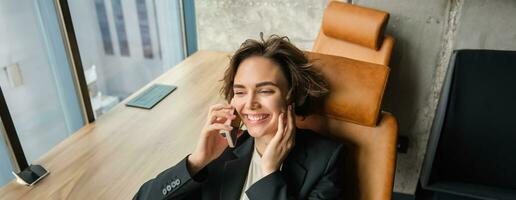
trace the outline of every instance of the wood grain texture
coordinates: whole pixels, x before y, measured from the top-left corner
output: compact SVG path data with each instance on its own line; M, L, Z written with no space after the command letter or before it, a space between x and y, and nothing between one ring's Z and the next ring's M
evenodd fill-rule
M160 172L174 165L187 155L194 150L196 142L210 105L225 102L219 94L219 90L224 71L228 65L230 53L209 51L200 51L191 56L126 99L109 112L98 119L93 123L85 126L53 148L33 163L43 165L51 174L34 186L30 187L19 185L13 181L0 189L0 199L114 199L130 199L144 182L154 177ZM151 110L128 107L124 105L127 101L154 83L177 85L177 89Z

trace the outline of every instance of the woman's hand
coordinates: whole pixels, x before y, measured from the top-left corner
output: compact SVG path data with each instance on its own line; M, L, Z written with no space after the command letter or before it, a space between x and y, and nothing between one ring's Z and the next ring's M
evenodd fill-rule
M210 107L206 123L203 128L201 132L200 137L195 150L188 158L189 170L192 176L194 175L212 161L219 157L228 145L227 141L224 137L220 135L220 131L223 130L229 131L233 128L227 123L228 120L232 120L236 117L233 113L234 109L232 105L222 104L217 104Z
M278 128L276 133L264 150L262 157L262 172L264 177L278 170L286 157L295 144L295 118L292 104L288 108L287 114L281 112L278 123Z

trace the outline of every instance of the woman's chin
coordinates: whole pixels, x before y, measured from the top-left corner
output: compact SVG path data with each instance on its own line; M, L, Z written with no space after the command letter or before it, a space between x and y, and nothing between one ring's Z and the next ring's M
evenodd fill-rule
M261 128L255 127L248 129L248 132L250 136L255 138L259 138L265 135L266 135L267 131Z
M260 137L263 135L263 131L262 130L252 129L248 129L248 132L250 136L255 138Z

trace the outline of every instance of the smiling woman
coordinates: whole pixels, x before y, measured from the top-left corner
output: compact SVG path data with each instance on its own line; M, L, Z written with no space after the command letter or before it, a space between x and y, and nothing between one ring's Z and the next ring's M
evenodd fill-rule
M246 74L250 77L254 76L259 71L253 71L263 69L259 66L270 66L274 64L275 74L270 73L264 75L269 76L275 76L279 79L284 79L287 83L288 91L284 91L289 103L296 103L296 115L300 115L305 116L312 113L318 98L322 97L328 93L328 89L325 80L312 69L312 65L301 50L294 46L287 37L281 37L276 35L272 35L266 40L258 41L250 39L245 41L235 53L231 60L223 80L225 85L221 88L221 92L228 101L233 97L234 93L233 88L236 81L237 70L241 69L241 65L248 64L255 64L257 67L250 69L251 74ZM254 60L262 58L260 62Z
M210 108L207 119L194 152L179 163L161 173L155 178L146 182L134 197L134 199L311 199L337 199L341 196L340 171L342 145L321 136L309 130L297 129L295 123L295 115L305 116L314 113L315 103L328 93L326 82L312 69L312 65L301 51L289 42L288 38L273 35L267 39L245 41L233 56L223 79L224 85L220 91L229 103L215 105ZM229 121L240 117L248 129L240 134L235 148L228 148L228 142L219 131L230 131Z

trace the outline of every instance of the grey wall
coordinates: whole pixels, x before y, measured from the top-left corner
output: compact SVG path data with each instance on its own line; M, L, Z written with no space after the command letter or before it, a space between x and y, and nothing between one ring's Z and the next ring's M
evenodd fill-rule
M392 69L388 87L384 100L384 109L393 113L398 118L400 127L399 134L409 138L409 149L407 153L398 155L395 184L394 191L413 194L416 188L427 145L428 137L441 87L451 52L455 49L472 48L507 49L516 50L516 19L516 1L510 0L401 0L397 1L365 0L356 0L352 3L386 11L392 13L386 33L393 35L396 40L393 56L390 66ZM274 33L289 36L293 42L301 48L310 50L320 26L323 10L328 1L292 0L279 1L265 0L259 2L244 0L213 0L209 1L195 0L196 9L199 49L234 51L246 38L257 38L261 31L266 35Z
M259 37L259 33L263 32L265 36L272 34L285 35L289 37L294 44L303 49L311 49L314 40L319 30L322 18L322 12L327 4L327 0L316 1L310 0L263 0L259 1L247 0L195 0L199 49L206 49L232 51L236 50L245 39L251 38L255 39Z
M512 50L516 49L516 1L512 0L472 0L464 0L463 4L460 21L454 43L454 47L458 49L470 49L474 48L491 49Z
M387 33L393 35L396 41L391 64L391 73L384 101L384 109L393 113L399 121L399 134L409 138L409 151L405 154L398 154L398 159L395 182L395 191L406 193L414 193L417 184L422 162L425 154L429 131L435 108L435 100L439 91L434 91L434 85L443 77L437 77L436 71L440 65L445 66L446 55L452 53L445 43L450 39L445 37L449 23L450 11L453 7L453 1L443 0L426 1L422 0L414 1L399 1L395 3L383 1L359 0L357 4L387 11L392 14L387 28Z

